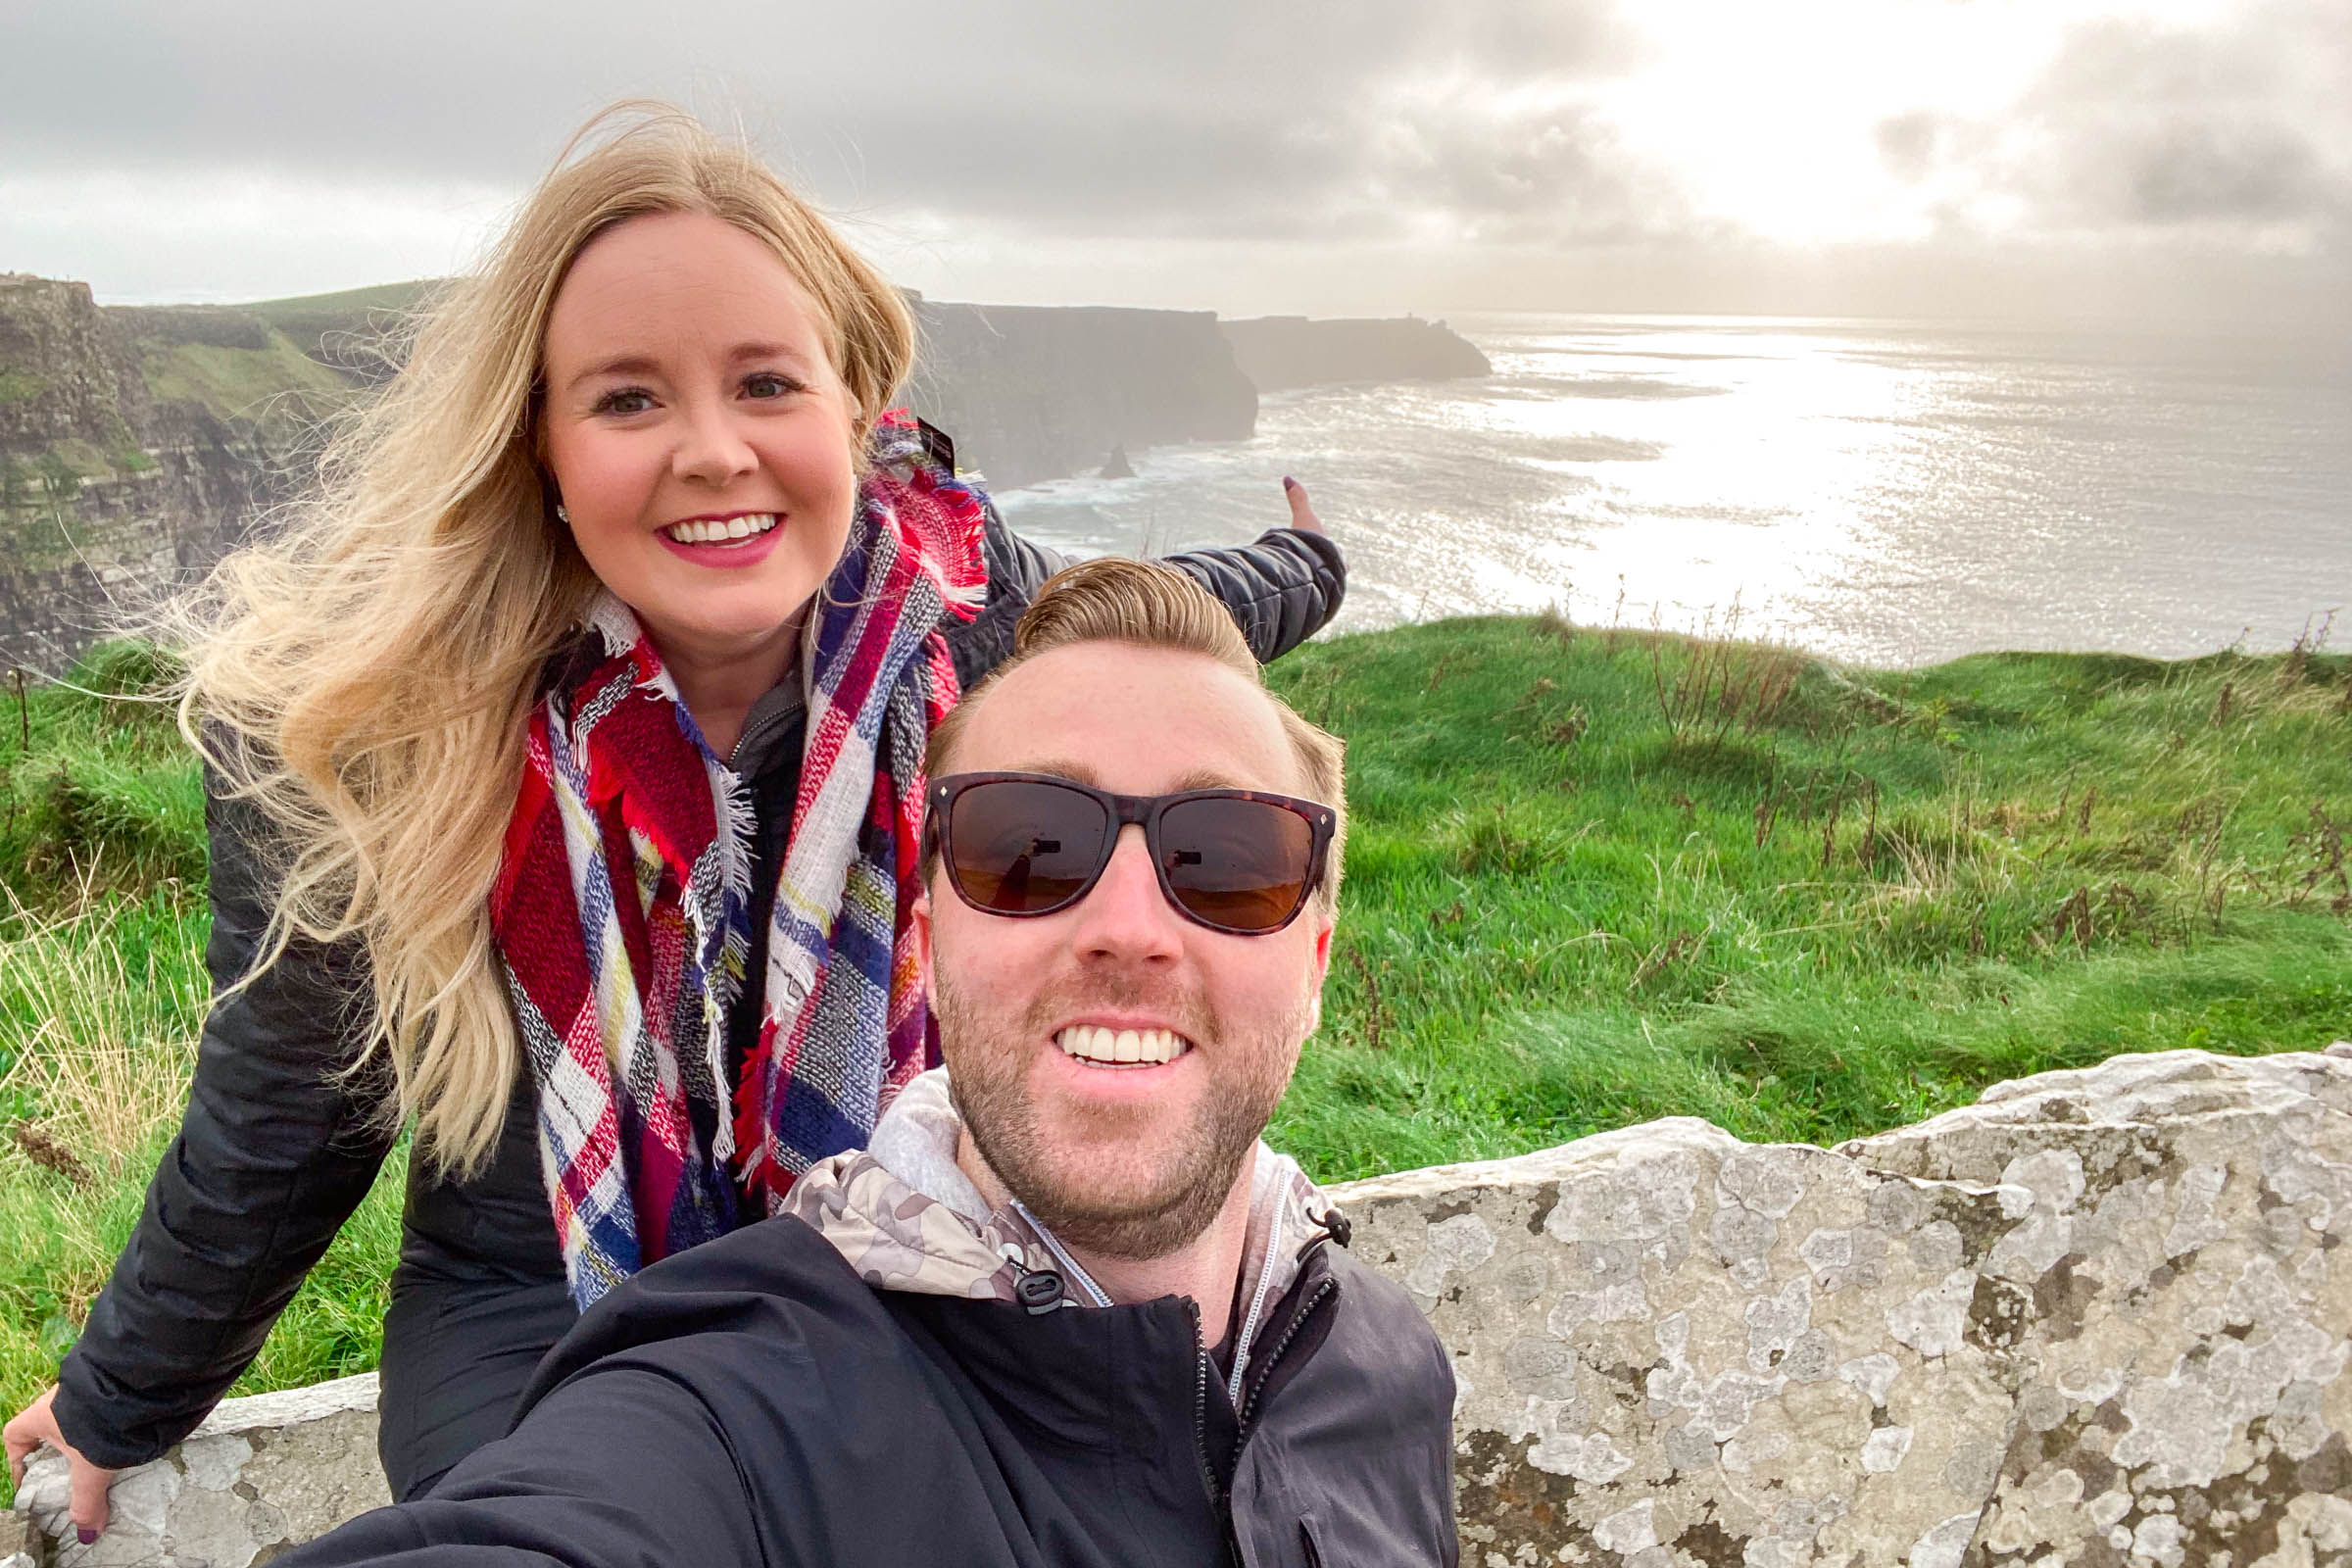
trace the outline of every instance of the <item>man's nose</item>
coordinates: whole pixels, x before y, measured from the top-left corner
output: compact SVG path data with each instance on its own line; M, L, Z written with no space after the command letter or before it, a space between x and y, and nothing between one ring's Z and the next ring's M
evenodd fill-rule
M1130 824L1122 828L1111 857L1099 881L1078 906L1077 945L1082 956L1124 961L1172 962L1180 953L1182 918L1161 894L1142 827Z
M758 466L758 454L743 438L723 405L698 402L688 405L679 442L672 456L673 473L679 478L710 485L723 485L752 471Z

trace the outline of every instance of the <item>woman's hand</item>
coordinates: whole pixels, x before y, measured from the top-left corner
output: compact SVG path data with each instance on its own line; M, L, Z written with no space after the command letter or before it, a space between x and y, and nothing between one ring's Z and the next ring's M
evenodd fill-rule
M109 1491L118 1471L93 1464L64 1439L51 1409L57 1390L53 1386L0 1429L0 1441L4 1441L12 1484L21 1487L26 1459L43 1443L65 1455L70 1465L70 1511L80 1544L93 1544L110 1518Z
M1305 532L1323 534L1328 533L1313 510L1304 487L1294 478L1287 476L1282 481L1291 513L1291 526Z

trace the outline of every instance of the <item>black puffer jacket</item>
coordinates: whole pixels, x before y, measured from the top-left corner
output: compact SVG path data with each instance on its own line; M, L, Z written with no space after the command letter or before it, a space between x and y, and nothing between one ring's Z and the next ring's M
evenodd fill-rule
M254 983L216 1004L205 1025L184 1123L151 1183L141 1220L61 1369L54 1412L66 1439L96 1464L120 1468L152 1460L195 1427L259 1350L272 1323L369 1188L392 1144L374 1094L335 1076L362 1037L368 983L358 952L298 945ZM490 1167L470 1184L430 1185L415 1167L404 1223L403 1273L446 1280L541 1284L562 1279L562 1262L539 1173L528 1089L517 1094ZM1261 662L1287 651L1330 620L1344 595L1344 560L1327 538L1283 527L1243 548L1199 551L1168 558L1229 605ZM245 973L263 938L271 898L252 808L217 799L208 804L213 925L205 958L217 995ZM1044 580L1068 562L1008 530L991 507L985 544L991 584L983 613L949 633L957 674L968 687L1010 653L1012 627ZM800 745L788 735L751 779L760 886L772 890L797 789ZM757 994L748 995L736 1024L757 1027Z
M796 1568L889 1568L949 1563L979 1568L1429 1568L1457 1560L1449 1479L1452 1375L1444 1351L1403 1291L1319 1240L1267 1321L1238 1414L1202 1348L1197 1308L1179 1296L1125 1307L1046 1309L868 1287L817 1232L789 1216L757 1225L656 1265L599 1301L539 1368L512 1435L466 1459L425 1498L368 1514L278 1560L290 1568L484 1568L541 1563L592 1568L661 1562Z

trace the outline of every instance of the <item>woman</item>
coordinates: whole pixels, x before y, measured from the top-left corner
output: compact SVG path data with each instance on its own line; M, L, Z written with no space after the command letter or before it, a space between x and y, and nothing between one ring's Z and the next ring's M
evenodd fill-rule
M809 1161L862 1143L883 1098L928 1064L928 1014L907 944L924 738L960 690L1008 652L1011 622L1058 559L1014 537L913 420L885 411L910 367L913 329L898 294L751 155L674 112L635 113L542 183L487 264L433 311L401 373L330 457L322 499L280 540L224 564L220 608L193 641L189 702L211 787L214 1003L182 1130L152 1184L144 1216L52 1391L7 1425L11 1465L44 1440L72 1458L75 1524L94 1539L113 1470L156 1457L210 1410L370 1183L404 1116L416 1126L403 1250L383 1337L381 1451L395 1495L415 1495L502 1426L524 1375L582 1307L642 1264L763 1215ZM1175 558L1232 605L1262 659L1297 643L1337 608L1343 567L1294 486L1293 524L1242 549Z

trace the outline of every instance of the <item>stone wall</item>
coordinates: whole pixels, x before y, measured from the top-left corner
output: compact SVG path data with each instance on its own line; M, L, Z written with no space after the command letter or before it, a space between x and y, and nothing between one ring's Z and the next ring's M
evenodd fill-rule
M1837 1150L1745 1146L1700 1121L1667 1120L1504 1162L1414 1172L1351 1188L1358 1255L1398 1272L1456 1354L1458 1485L1467 1562L1733 1566L2028 1564L2351 1564L2352 1271L2336 1253L2352 1233L2352 1044L2327 1054L2243 1059L2176 1052L1996 1086L1974 1107Z
M1638 1568L1796 1568L1807 1565L2352 1568L2352 1043L2322 1054L2236 1058L2180 1051L1995 1086L1973 1107L1836 1150L1746 1146L1701 1121L1671 1118L1511 1160L1412 1171L1336 1190L1356 1222L1353 1250L1412 1291L1452 1351L1459 1381L1456 1475L1466 1564L1487 1568L1556 1562ZM372 1462L372 1379L229 1403L174 1455L117 1484L117 1523L95 1547L55 1549L57 1568L171 1563L241 1568L383 1495ZM53 1533L63 1522L64 1467L38 1460L20 1500Z

